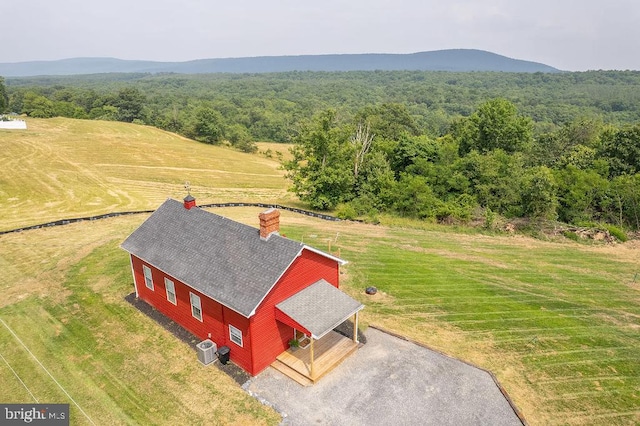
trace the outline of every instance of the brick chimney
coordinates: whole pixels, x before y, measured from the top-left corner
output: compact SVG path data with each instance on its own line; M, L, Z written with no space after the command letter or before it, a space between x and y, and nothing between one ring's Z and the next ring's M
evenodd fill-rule
M196 201L194 197L189 194L184 199L184 207L188 210L189 210L194 207L196 207Z
M276 209L272 208L263 212L259 214L260 224L260 238L266 241L273 234L279 234L279 222L280 212Z

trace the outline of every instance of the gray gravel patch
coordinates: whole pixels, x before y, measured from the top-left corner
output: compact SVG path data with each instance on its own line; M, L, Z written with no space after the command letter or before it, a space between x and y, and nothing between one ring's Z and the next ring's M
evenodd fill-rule
M303 387L274 369L269 368L245 384L244 388L262 402L272 406L283 415L283 425L374 425L387 424L412 425L522 425L521 421L488 372L447 356L375 329L369 328L366 333L367 343L312 387Z

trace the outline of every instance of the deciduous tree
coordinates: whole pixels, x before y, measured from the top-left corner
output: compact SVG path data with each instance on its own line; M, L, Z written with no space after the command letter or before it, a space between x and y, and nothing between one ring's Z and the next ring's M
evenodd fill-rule
M0 113L3 113L7 111L9 100L5 85L4 79L1 75L0 78Z
M507 153L519 152L528 148L532 140L533 130L533 123L531 119L518 113L516 106L507 100L498 98L483 103L469 118L464 120L456 126L456 136L459 140L461 152L466 153L475 150L481 153L486 153L499 148Z
M220 142L224 136L225 130L224 132L223 118L219 112L208 106L200 106L194 110L192 121L189 127L188 136L201 142L212 144L216 144Z
M416 136L420 133L417 124L405 105L398 103L382 103L382 104L365 108L358 113L356 117L358 121L368 123L371 132L381 139L388 140L399 140L403 134Z
M469 183L469 194L474 196L482 207L489 208L493 211L508 216L518 216L522 214L521 207L521 194L520 190L524 171L522 155L516 154L510 155L500 148L485 154L481 154L474 150L468 155L460 159L456 166Z
M129 87L120 90L113 100L110 101L110 105L115 106L118 110L118 121L131 122L137 119L142 121L143 119L142 113L145 101L145 97L140 90L134 87Z
M287 176L293 183L291 190L295 193L304 201L309 202L312 207L319 209L332 209L338 204L352 199L355 180L353 172L354 147L349 141L351 136L348 127L338 125L335 110L326 110L307 123L303 124L292 149L293 159L283 164L288 173Z
M558 184L558 214L561 221L569 223L576 223L588 221L597 221L601 219L601 203L608 190L609 182L594 169L583 170L573 165L568 166L555 172L555 179Z
M610 177L614 177L626 174L632 175L640 172L640 123L632 126L626 126L620 129L612 128L607 129L603 134L600 149L600 154L606 159L609 164Z
M522 211L524 215L533 218L552 220L557 219L557 208L558 204L557 193L557 185L552 171L544 165L527 170L522 181L521 193L522 201Z
M640 229L640 174L634 175L622 175L615 178L611 183L609 190L609 221L617 224L621 227L628 227L636 229Z
M38 118L50 118L55 116L55 110L54 103L45 97L34 92L27 92L24 97L22 112L31 117Z

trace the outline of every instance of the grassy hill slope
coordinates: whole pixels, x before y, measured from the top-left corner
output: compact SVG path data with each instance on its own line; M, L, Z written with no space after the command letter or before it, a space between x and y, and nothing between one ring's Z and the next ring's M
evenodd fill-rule
M60 219L119 211L153 209L168 197L181 198L185 195L184 182L189 181L200 202L247 201L273 202L287 200L286 183L276 161L227 149L195 142L151 127L115 122L91 121L58 118L46 120L27 119L27 131L0 130L0 231Z

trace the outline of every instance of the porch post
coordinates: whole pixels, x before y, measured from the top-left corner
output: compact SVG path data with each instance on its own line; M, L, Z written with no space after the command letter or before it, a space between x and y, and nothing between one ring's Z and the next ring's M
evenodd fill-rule
M354 321L353 336L353 340L355 343L359 343L358 340L358 325L359 311L357 311L354 316Z
M314 378L314 343L315 339L311 336L310 349L310 374L312 381Z

